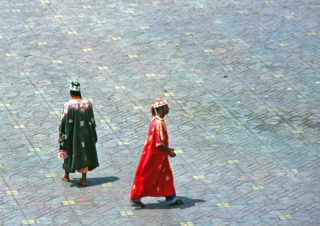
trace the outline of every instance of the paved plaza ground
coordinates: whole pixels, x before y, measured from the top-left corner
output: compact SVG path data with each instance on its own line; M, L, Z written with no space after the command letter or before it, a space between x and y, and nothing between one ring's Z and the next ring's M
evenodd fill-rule
M0 6L0 225L170 225L175 226L214 225L320 225L320 38L320 0L158 0L1 0ZM167 208L163 198L145 198L146 208L140 209L130 206L129 196L133 178L147 134L149 123L151 119L150 106L156 98L164 98L169 102L170 114L165 118L171 146L177 151L177 157L170 159L177 195L186 204ZM63 173L61 161L58 157L58 124L63 103L69 99L69 83L72 79L81 82L83 97L92 101L97 123L99 167L88 174L88 187L78 187L75 182L82 174L71 174L71 183L63 182L59 177Z

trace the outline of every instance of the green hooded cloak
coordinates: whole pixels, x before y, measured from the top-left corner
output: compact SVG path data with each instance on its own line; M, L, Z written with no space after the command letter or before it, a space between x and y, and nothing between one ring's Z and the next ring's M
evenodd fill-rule
M75 172L77 170L82 169L88 167L89 172L99 166L96 148L97 136L95 128L96 127L92 105L88 100L76 99L72 99L65 103L63 108L59 128L60 135L62 140L63 146L67 153L67 157L64 161L63 165L63 169L71 173Z

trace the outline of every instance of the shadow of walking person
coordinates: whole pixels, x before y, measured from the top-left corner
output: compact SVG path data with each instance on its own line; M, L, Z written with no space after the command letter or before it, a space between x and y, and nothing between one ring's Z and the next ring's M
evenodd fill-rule
M87 178L87 183L89 187L94 186L101 185L107 183L111 183L116 181L120 179L119 178L114 176L110 176L108 177L101 177ZM72 185L71 186L71 187L78 186L78 187L80 186L76 183L78 180L79 179L75 178L71 180Z
M205 202L205 200L199 199L194 199L182 196L177 196L177 199L181 199L183 202L183 204L179 205L168 206L167 202L163 200L164 201L160 201L159 199L158 203L145 203L145 207L141 209L170 209L174 208L175 209L179 208L180 209L184 209L192 207L196 205L196 203L200 203ZM136 209L140 209L142 208L138 208Z

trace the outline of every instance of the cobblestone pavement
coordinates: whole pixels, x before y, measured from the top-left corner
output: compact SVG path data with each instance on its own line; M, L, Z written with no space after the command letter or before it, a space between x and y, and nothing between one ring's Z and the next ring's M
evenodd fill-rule
M174 225L320 225L320 153L319 149L320 109L320 2L316 0L269 0L263 1L241 0L180 0L134 0L130 1L108 0L2 0L0 4L0 74L1 78L0 117L0 225ZM171 145L177 152L177 157L170 160L174 175L177 194L186 203L178 207L167 207L161 198L145 198L146 208L137 210L128 203L131 184L147 133L151 103L158 97L166 98L170 105L170 113L166 118ZM57 159L57 131L60 111L64 102L69 99L68 89L70 80L77 80L81 83L84 97L92 100L97 122L100 167L88 174L88 188L77 188L75 181L80 177L79 173L73 174L71 183L64 182L59 178L62 173L61 161Z

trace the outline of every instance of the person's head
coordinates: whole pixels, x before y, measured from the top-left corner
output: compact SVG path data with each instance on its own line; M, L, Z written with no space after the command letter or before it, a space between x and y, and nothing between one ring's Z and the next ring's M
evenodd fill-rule
M167 115L169 113L169 109L168 104L161 106L157 108L155 108L156 114L162 116Z
M70 84L70 96L73 97L79 97L81 98L80 83L75 81L72 81Z
M151 107L151 112L153 116L157 115L163 118L163 117L169 113L169 109L168 104L165 100L157 99Z

